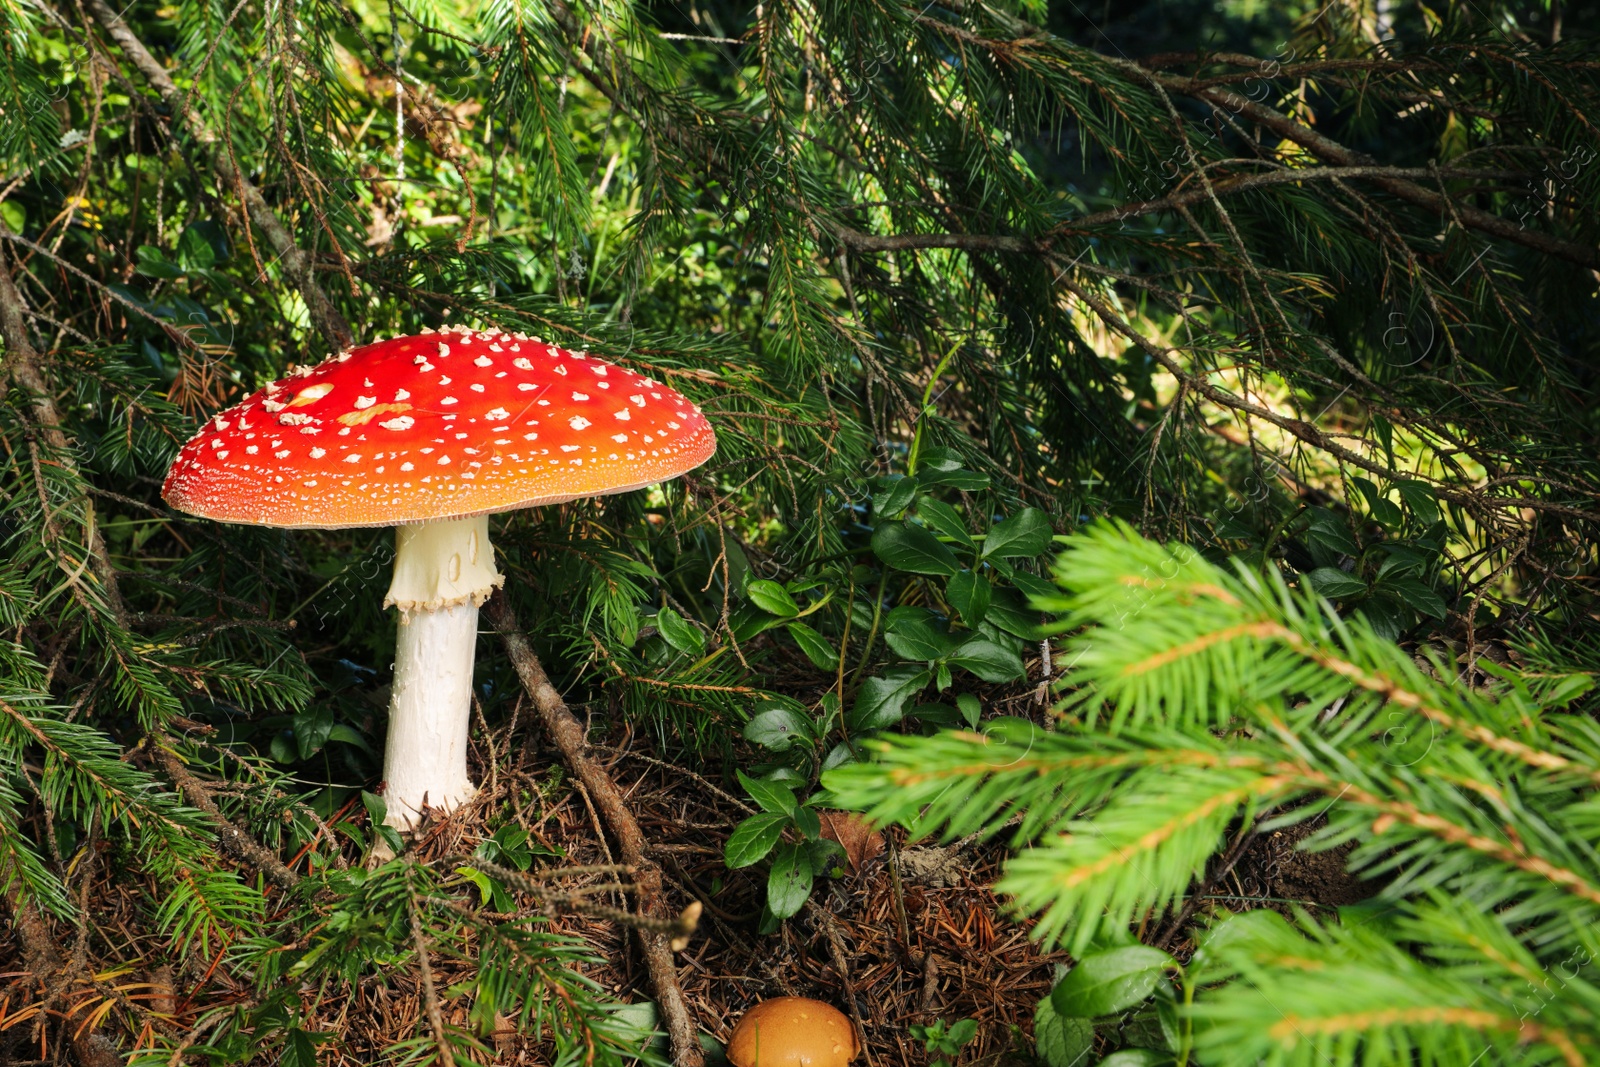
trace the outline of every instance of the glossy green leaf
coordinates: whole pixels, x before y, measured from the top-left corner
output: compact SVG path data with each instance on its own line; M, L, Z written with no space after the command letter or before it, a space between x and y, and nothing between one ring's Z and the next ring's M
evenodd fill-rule
M746 596L758 607L771 614L786 618L798 615L800 610L788 591L778 582L766 579L753 579L746 586Z
M960 566L954 554L926 528L902 522L891 522L880 525L874 533L872 540L873 551L883 562L899 570L916 574L948 576L959 572Z
M664 640L677 651L697 656L703 652L705 641L702 633L670 607L662 607L656 617L656 625Z
M918 504L917 516L929 527L938 533L950 538L964 548L972 552L976 547L967 530L965 522L954 508L940 501L930 497L923 497Z
M932 671L912 665L903 665L886 670L883 676L869 678L861 685L849 715L849 727L852 732L881 729L898 721L903 715L905 703L918 691L925 687L933 677Z
M1172 960L1165 952L1145 945L1131 945L1089 954L1083 957L1052 991L1051 998L1058 1013L1069 1016L1094 1017L1120 1012L1141 1002L1150 995Z
M838 656L836 648L812 627L802 622L788 623L786 628L793 639L814 666L820 669L830 671L836 670L838 666Z
M891 612L885 628L885 641L897 655L909 660L930 661L942 658L956 648L958 642L947 633L943 625L932 612L921 608L896 608Z
M1307 574L1305 578L1319 595L1335 600L1365 595L1367 591L1366 583L1354 576L1333 567L1321 567Z
M1004 558L1029 557L1040 555L1049 549L1053 532L1046 514L1037 508L1026 508L991 528L984 542L982 555Z
M741 770L736 772L739 780L747 792L764 811L781 814L787 816L792 813L797 804L794 794L786 785L769 780L752 778Z
M949 658L951 662L966 669L983 680L997 683L1015 680L1025 676L1025 669L1020 654L986 636L974 635L966 640Z
M872 507L874 516L879 519L891 519L900 515L911 503L919 487L919 481L914 477L901 477L873 497Z
M798 845L785 843L776 848L767 886L767 906L776 918L783 919L794 915L803 907L811 892L814 880L814 872L809 851Z
M946 587L947 598L967 626L975 628L982 622L987 612L992 596L992 587L987 579L975 571L967 570L951 576Z
M724 853L727 866L733 870L752 865L765 857L778 841L789 821L787 816L773 813L761 813L742 820L726 841Z

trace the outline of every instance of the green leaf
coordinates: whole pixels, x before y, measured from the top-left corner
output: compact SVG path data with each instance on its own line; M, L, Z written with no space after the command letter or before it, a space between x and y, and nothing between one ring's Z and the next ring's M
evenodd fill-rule
M948 576L958 572L960 567L954 554L926 528L901 522L892 522L879 525L872 538L872 550L883 562L902 571L916 574Z
M386 819L387 807L385 798L380 795L363 790L361 794L361 801L371 823L375 826L382 825Z
M956 696L955 700L962 717L969 727L976 728L981 716L981 705L977 697L969 693L963 693Z
M891 610L885 630L885 641L895 653L908 660L931 661L940 659L955 649L957 642L939 624L932 612L922 608L900 607Z
M918 504L918 517L929 527L955 541L967 550L972 551L976 548L959 513L952 507L933 498L924 496Z
M743 820L730 835L725 845L725 862L730 869L737 869L752 865L765 857L779 840L790 819L785 815L770 813L761 813Z
M670 607L664 607L657 613L656 622L658 630L669 645L678 651L695 656L703 654L705 641L702 633Z
M1129 1048L1117 1051L1099 1061L1098 1067L1170 1067L1178 1061L1171 1053L1165 1051L1145 1048Z
M793 813L793 821L795 826L807 840L814 841L820 838L822 830L820 818L815 810L800 804Z
M1038 1055L1047 1067L1085 1067L1093 1050L1094 1027L1088 1018L1062 1016L1055 1009L1052 998L1048 997L1038 1003L1034 1017L1034 1033Z
M1051 998L1056 1010L1063 1016L1095 1017L1120 1012L1145 1000L1152 993L1172 959L1164 952L1144 945L1133 945L1090 954L1083 957L1052 991Z
M744 726L743 735L745 739L775 752L783 752L791 748L796 738L810 740L810 731L804 715L787 706L775 706L756 715Z
M813 665L822 670L832 671L837 669L839 660L836 648L812 627L802 622L787 623L787 631Z
M1013 558L1038 556L1048 550L1051 543L1052 531L1048 518L1043 511L1035 508L1027 508L991 528L984 542L983 553L985 557Z
M1354 576L1333 567L1320 567L1304 576L1319 595L1335 600L1365 595L1368 591L1366 583Z
M887 670L883 676L869 678L861 685L849 716L849 727L852 732L881 729L901 720L905 703L918 691L925 687L933 677L933 671L911 665L902 665Z
M470 866L455 867L455 873L479 888L482 906L487 906L492 898L495 886L493 881L484 873Z
M972 635L949 657L951 662L966 669L983 680L996 683L1010 681L1024 677L1026 672L1020 654L983 635Z
M1355 478L1356 482L1367 502L1373 518L1385 527L1394 527L1400 525L1404 516L1399 507L1395 504L1369 480L1362 478Z
M892 483L883 491L873 497L872 508L874 516L879 519L891 519L901 514L909 506L919 487L918 481L913 475L900 478Z
M1448 606L1436 591L1418 579L1410 577L1398 577L1379 584L1378 590L1396 597L1417 611L1436 619L1443 619L1448 612Z
M285 1031L281 1041L275 1042L277 1049L277 1061L280 1067L317 1067L316 1043L312 1037L321 1038L324 1034L309 1032L298 1027L290 1027Z
M739 780L747 792L764 811L781 814L787 816L791 815L797 806L797 801L792 791L786 786L774 781L751 778L741 770L736 772Z
M945 447L934 447L922 452L919 458L920 469L925 472L946 473L961 469L964 461L955 450Z
M136 269L139 273L147 276L168 279L182 278L184 272L183 268L167 259L161 249L148 245L141 245L134 251L138 262Z
M963 622L969 627L975 628L982 622L991 601L992 588L987 579L975 571L967 570L951 576L946 587L947 599L960 615Z
M788 592L780 583L766 579L755 579L748 582L745 592L747 597L761 609L775 615L786 618L799 615L800 609Z
M1399 493L1418 520L1425 526L1431 526L1440 520L1440 513L1434 491L1426 482L1401 478L1396 483Z
M297 713L293 719L293 729L301 760L307 759L322 749L328 740L334 725L333 710L325 705L317 705Z
M988 488L990 483L989 475L963 470L952 470L947 472L925 472L919 477L924 486L945 485L962 491L973 492Z
M767 906L776 918L784 919L794 915L803 907L812 890L814 875L809 851L798 845L785 843L777 848L768 880Z

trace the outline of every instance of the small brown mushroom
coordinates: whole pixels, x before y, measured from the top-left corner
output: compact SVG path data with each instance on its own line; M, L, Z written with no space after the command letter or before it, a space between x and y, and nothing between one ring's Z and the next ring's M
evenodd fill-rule
M735 1026L727 1044L726 1054L733 1067L846 1067L859 1053L859 1045L850 1020L842 1013L826 1003L799 997L780 997L764 1001L751 1008Z

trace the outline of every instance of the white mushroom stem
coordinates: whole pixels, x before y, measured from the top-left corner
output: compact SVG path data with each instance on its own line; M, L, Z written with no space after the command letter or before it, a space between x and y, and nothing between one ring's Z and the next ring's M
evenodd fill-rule
M394 576L383 606L396 605L400 612L384 770L387 825L405 831L421 824L423 808L449 812L474 794L466 763L479 607L504 580L495 568L486 515L397 527Z

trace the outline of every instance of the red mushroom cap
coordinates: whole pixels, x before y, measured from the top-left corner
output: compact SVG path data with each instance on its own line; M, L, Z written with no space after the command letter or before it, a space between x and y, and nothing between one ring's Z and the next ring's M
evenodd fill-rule
M182 448L167 476L162 495L174 508L221 521L295 528L383 526L476 515L631 490L676 477L701 464L715 452L715 435L699 407L674 390L624 368L518 335L448 326L439 332L387 340L346 352L271 385L212 419Z

